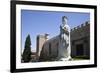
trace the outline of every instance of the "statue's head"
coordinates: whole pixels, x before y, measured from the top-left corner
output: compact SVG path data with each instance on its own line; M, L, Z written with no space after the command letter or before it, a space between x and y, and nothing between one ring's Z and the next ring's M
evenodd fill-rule
M68 18L65 16L63 16L62 19L62 23L63 25L67 25Z

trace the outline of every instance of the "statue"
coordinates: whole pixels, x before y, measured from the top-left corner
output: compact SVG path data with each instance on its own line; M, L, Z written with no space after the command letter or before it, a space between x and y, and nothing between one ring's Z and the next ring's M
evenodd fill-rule
M60 25L60 42L59 40L60 43L59 48L59 52L58 56L59 60L63 61L67 61L71 59L70 53L71 51L70 38L70 28L67 21L68 21L68 18L65 16L63 16L62 19L62 25Z

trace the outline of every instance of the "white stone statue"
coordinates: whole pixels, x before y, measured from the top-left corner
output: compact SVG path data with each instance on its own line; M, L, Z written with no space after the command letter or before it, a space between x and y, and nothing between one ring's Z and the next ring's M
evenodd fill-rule
M58 56L59 60L63 61L67 61L71 59L71 58L70 54L71 56L70 52L71 54L71 50L70 37L70 28L67 21L68 21L67 17L65 16L63 16L62 19L62 25L60 25L60 39L59 43L60 41L59 50Z

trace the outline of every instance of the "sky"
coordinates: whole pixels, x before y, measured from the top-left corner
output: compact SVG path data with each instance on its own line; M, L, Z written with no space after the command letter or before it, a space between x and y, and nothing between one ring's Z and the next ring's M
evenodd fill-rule
M26 38L29 33L31 40L31 45L32 51L34 51L35 53L36 49L36 36L39 34L43 34L48 33L50 38L51 38L59 34L60 32L60 28L59 28L62 23L62 16L67 16L68 18L68 26L69 24L70 28L73 28L77 26L83 24L81 23L85 23L85 22L90 20L90 13L86 13L74 12L59 12L51 11L53 12L49 11L44 11L28 10L21 10L21 29L22 27L21 32L22 34L21 35L22 51L23 51Z

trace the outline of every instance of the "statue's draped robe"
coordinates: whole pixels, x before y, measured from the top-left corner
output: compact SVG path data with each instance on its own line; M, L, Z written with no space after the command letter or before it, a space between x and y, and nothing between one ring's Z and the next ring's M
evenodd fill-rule
M59 53L58 58L61 60L69 60L71 58L70 55L70 49L71 51L70 44L70 29L68 25L63 25L65 26L60 26L60 39L59 43L60 41L59 49Z

